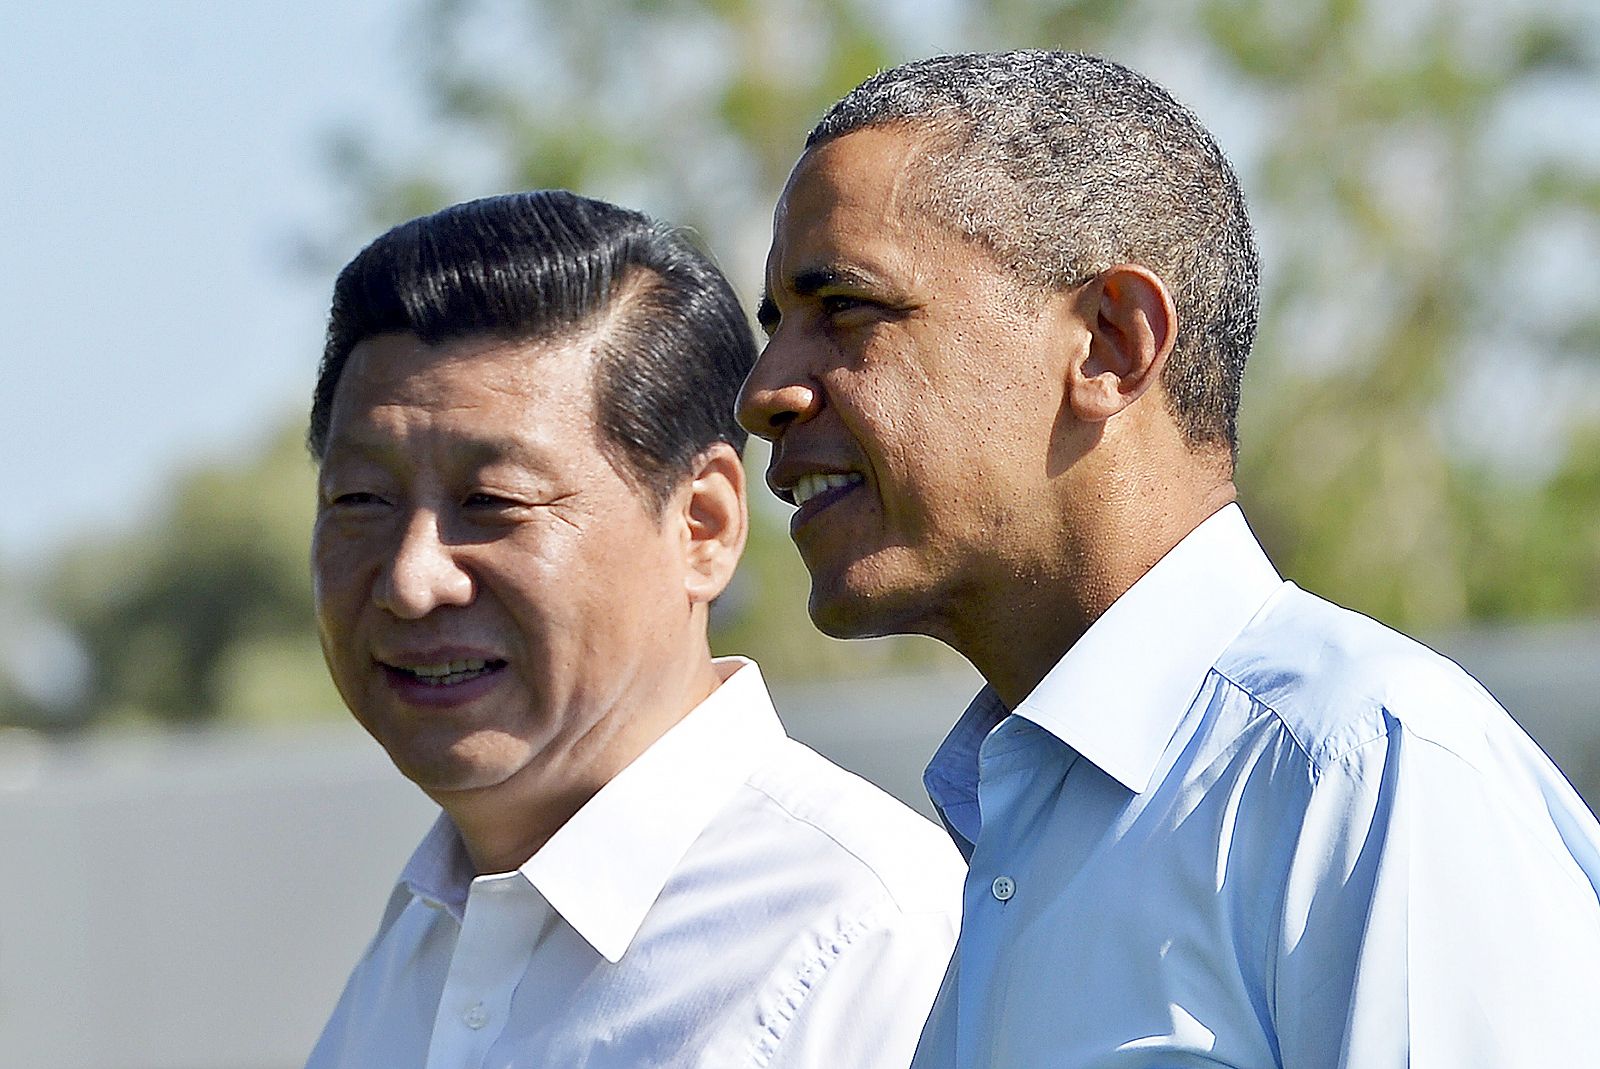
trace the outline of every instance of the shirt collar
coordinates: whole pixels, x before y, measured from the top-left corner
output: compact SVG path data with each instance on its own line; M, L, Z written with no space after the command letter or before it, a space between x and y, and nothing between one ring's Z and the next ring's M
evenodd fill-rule
M727 800L785 736L757 666L744 658L724 658L715 662L725 679L718 688L596 793L519 871L574 930L611 963L621 959L680 860ZM442 815L400 877L413 894L462 917L473 871L454 826Z
M1204 521L1151 568L1098 619L1013 712L1048 731L1135 793L1146 790L1167 746L1211 666L1283 582L1258 545L1237 505L1232 503ZM948 825L972 841L977 829L977 751L986 735L1004 716L1005 708L991 689L985 686L936 753L923 780Z
M924 786L941 819L961 853L969 860L981 826L977 787L979 749L990 731L1008 715L1008 711L992 688L985 686L972 701L937 750L926 769L923 778Z
M1013 712L1046 729L1136 794L1145 791L1167 746L1212 665L1283 582L1260 548L1237 505L1229 505L1198 526L1109 607Z

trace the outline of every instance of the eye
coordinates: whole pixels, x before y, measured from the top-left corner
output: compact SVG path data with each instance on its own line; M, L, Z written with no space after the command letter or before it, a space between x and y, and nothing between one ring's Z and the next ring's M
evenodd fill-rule
M462 502L463 507L472 510L501 510L520 507L522 503L500 495L485 491L478 491L467 495Z
M770 337L777 329L781 317L776 305L769 297L763 296L758 307L756 318L761 330Z
M375 493L364 491L352 491L332 495L327 499L330 506L347 508L387 504L385 500Z
M824 313L830 316L835 316L858 309L872 307L872 302L860 297L840 294L826 296L821 298L819 303Z

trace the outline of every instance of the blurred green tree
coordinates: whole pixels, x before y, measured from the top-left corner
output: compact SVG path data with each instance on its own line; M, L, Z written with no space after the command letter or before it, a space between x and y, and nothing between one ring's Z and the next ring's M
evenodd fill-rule
M261 450L237 462L208 465L179 476L166 508L134 534L79 545L61 561L49 585L53 609L78 633L91 667L88 681L74 706L61 714L64 721L149 719L173 723L201 723L218 718L277 720L330 715L342 708L323 667L313 625L307 558L315 479L299 425L274 434Z
M1266 231L1268 295L1249 397L1240 479L1255 521L1284 572L1347 604L1405 627L1427 629L1477 620L1593 611L1600 603L1595 575L1600 499L1581 479L1551 477L1558 468L1584 463L1584 430L1600 410L1564 393L1561 382L1596 384L1597 304L1574 295L1600 291L1600 173L1593 153L1575 153L1563 127L1600 88L1594 31L1542 9L1439 2L1390 5L1333 0L1289 9L1263 0L1212 0L1199 6L1201 22L1227 68L1249 88L1266 122L1252 190ZM1544 429L1553 439L1544 451L1523 439Z
M407 156L383 161L379 145L354 134L338 139L336 157L364 223L377 227L454 199L503 189L558 185L633 201L701 230L749 294L757 286L771 206L812 120L847 87L922 43L956 47L1061 46L1121 55L1159 77L1170 67L1200 87L1246 143L1233 146L1260 221L1266 257L1264 327L1248 386L1239 481L1254 523L1287 576L1405 628L1596 610L1600 498L1587 483L1553 474L1580 461L1599 419L1600 307L1574 294L1600 292L1600 172L1593 152L1573 151L1559 113L1600 103L1597 20L1578 9L1424 0L1396 5L1363 0L1009 1L946 3L931 14L847 0L605 0L576 11L547 0L433 0L423 6L424 93L442 145L458 145L475 168L465 182ZM749 570L762 593L746 600L770 613L798 603L803 576L765 558L794 558L763 507ZM1587 385L1588 407L1558 385ZM1551 440L1543 450L1522 439L1538 432ZM431 148L422 159L455 158Z
M1595 354L1600 348L1600 160L1563 134L1600 100L1600 28L1586 9L1444 0L1311 0L1293 5L1264 0L954 0L935 6L823 0L420 0L410 30L429 132L419 144L389 145L362 128L335 133L327 147L350 228L319 246L324 272L378 229L453 201L514 188L561 186L629 203L693 227L749 298L759 283L773 201L812 121L849 86L884 65L931 51L1032 45L1104 51L1151 73L1194 104L1238 162L1263 238L1266 284L1263 329L1247 386L1240 482L1251 519L1288 577L1407 629L1600 610L1600 421ZM128 712L177 720L335 709L311 637L304 555L311 508L310 475L294 425L255 461L186 477L169 512L137 538L72 554L53 585L62 617L80 632L96 666L81 716ZM757 487L747 562L714 615L717 646L758 656L773 676L813 676L925 663L945 655L917 640L843 644L820 637L804 618L806 576L784 532L784 509Z

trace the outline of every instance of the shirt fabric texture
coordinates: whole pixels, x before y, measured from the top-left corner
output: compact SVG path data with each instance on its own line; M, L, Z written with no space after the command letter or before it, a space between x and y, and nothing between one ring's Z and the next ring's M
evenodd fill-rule
M959 921L962 860L939 829L892 798L785 736L755 664L739 665L715 692L613 779L516 872L476 877L452 822L442 815L406 866L375 939L356 968L309 1062L309 1069L748 1067L906 1066L953 945Z
M1458 666L1396 632L1281 581L1235 507L1204 522L1113 605L1010 714L990 689L980 693L935 755L924 780L952 836L969 859L961 938L913 1064L919 1069L1165 1069L1220 1066L1349 1069L1600 1066L1600 827L1573 789L1505 711Z

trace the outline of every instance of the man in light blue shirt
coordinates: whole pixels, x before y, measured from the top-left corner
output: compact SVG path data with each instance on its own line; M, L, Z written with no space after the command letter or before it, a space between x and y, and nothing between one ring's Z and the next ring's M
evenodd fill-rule
M931 762L926 782L952 836L970 860L960 942L917 1052L918 1069L1226 1066L1347 1068L1600 1065L1600 827L1550 762L1470 676L1421 645L1284 582L1260 550L1234 501L1235 423L1242 370L1256 330L1258 262L1241 192L1226 159L1194 116L1144 77L1106 60L1052 51L927 59L876 75L835 106L812 133L777 208L760 319L770 338L741 395L740 422L774 444L768 484L797 507L790 530L812 576L811 616L841 638L916 631L943 640L968 657L988 682Z

